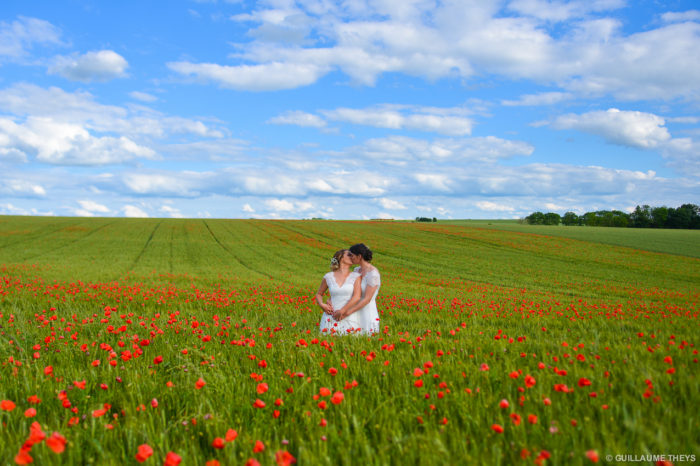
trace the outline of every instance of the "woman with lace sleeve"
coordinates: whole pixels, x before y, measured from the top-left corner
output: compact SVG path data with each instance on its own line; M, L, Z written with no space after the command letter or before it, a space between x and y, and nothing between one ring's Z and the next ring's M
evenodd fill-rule
M338 321L333 318L334 309L344 312L348 306L352 306L360 299L361 293L359 274L349 269L353 262L349 251L344 249L336 252L331 261L331 271L325 275L316 294L316 302L324 311L319 326L322 333L342 335L358 332L361 326L359 316ZM324 303L323 296L327 290L330 294L330 299Z
M335 311L334 318L340 322L344 322L347 319L355 319L359 324L360 329L359 333L366 334L374 334L379 333L379 316L376 302L376 298L381 284L381 280L379 272L371 263L372 257L372 251L365 245L360 243L352 246L349 250L353 263L361 265L353 271L360 274L360 282L361 296L359 300L346 306L345 308Z

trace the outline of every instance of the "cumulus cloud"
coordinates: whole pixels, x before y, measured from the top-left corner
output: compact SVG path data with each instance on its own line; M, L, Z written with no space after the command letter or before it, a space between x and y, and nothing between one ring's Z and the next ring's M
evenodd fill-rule
M44 197L47 193L45 188L39 184L36 183L29 180L4 176L2 180L0 180L0 193L8 197L27 197L31 198Z
M10 23L4 21L0 21L0 58L8 58L15 59L25 56L32 47L36 44L61 44L60 38L61 34L60 30L48 22L40 19L20 16Z
M688 11L676 12L667 12L662 14L661 17L663 21L671 23L672 22L698 21L700 21L700 10L686 10Z
M17 151L35 156L37 160L44 163L60 165L100 165L120 163L137 158L152 158L156 155L151 149L141 146L124 136L118 137L105 136L96 138L80 125L55 121L51 118L37 117L30 117L23 123L18 124L8 118L0 118L0 148Z
M380 161L402 165L412 161L456 161L460 160L485 161L491 161L519 156L529 156L535 148L527 143L520 141L511 141L491 136L470 138L426 140L401 136L388 136L390 137L368 139L363 145L350 149L351 153L370 158L376 161Z
M79 200L78 203L83 210L91 212L100 213L109 213L110 209L103 205L91 200Z
M652 149L664 144L672 138L665 124L665 120L657 115L636 111L622 111L614 108L604 111L595 111L579 115L571 114L560 116L551 125L557 129L573 129L600 136L610 143L645 149Z
M179 209L173 207L168 205L164 205L159 208L159 211L164 213L166 214L171 218L184 218L184 216Z
M124 205L121 209L125 217L140 218L145 218L150 216L139 207L132 205Z
M522 95L519 100L505 100L501 101L501 104L507 106L530 106L551 105L574 98L573 94L566 92L542 92L544 93Z
M275 62L256 65L247 65L229 66L210 63L193 63L192 62L171 62L167 64L170 69L185 76L191 76L202 81L212 81L225 88L240 90L263 91L290 89L312 84L328 70L324 68L310 63L293 63Z
M579 95L611 95L630 100L654 98L667 99L682 97L696 99L700 90L700 28L696 10L665 14L663 24L634 34L626 34L614 11L626 3L622 0L571 1L549 0L517 0L506 3L490 2L406 2L340 3L296 2L292 5L273 3L246 14L233 16L232 20L250 24L251 42L240 44L239 52L230 57L235 64L176 62L168 64L174 72L235 89L260 91L286 89L309 85L332 71L341 71L358 84L373 85L381 74L396 72L433 80L454 77L465 79L478 75L496 74L511 79L528 79L544 85L556 85L567 92ZM298 35L292 41L290 31Z
M319 116L305 112L297 111L289 111L268 120L268 123L274 124L291 125L306 127L312 127L321 128L326 126L326 122Z
M49 66L48 71L51 74L57 74L71 81L90 82L95 81L102 82L125 76L128 63L122 56L115 52L110 50L102 50L100 51L92 51L81 55L75 54L68 56L58 56L53 59L53 63Z
M159 99L155 96L151 94L139 91L133 91L128 94L132 97L132 98L143 102L153 102Z
M484 211L493 212L512 212L515 210L512 206L507 204L490 201L480 201L475 204L477 208Z
M385 198L381 198L376 201L385 209L392 210L404 210L408 208L402 203L391 199Z

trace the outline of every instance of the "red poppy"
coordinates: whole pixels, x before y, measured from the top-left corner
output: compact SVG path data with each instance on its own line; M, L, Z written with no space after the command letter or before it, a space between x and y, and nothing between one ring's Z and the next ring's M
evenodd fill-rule
M491 427L492 430L497 433L503 433L504 429L501 425L497 424L493 424Z
M264 408L266 405L267 404L263 401L257 398L253 404L253 406L256 408Z
M225 443L224 439L220 437L216 437L213 441L212 443L212 447L218 449L222 449L225 447Z
M515 413L511 413L511 415L510 416L514 425L520 425L521 421L521 417L519 414Z
M267 383L261 383L257 385L256 390L258 394L262 394L268 391L269 388Z
M53 432L51 436L46 439L46 445L55 453L61 453L65 450L66 440L61 434L57 432Z
M137 454L135 455L135 459L139 462L143 462L147 460L153 453L153 449L147 444L143 444L138 447Z
M16 405L13 401L7 400L3 400L1 401L0 402L0 409L4 411L11 411L15 409Z
M181 456L171 451L166 454L164 465L165 466L177 466L181 463L182 459Z
M200 389L203 388L206 384L206 383L201 377L196 381L195 386L196 389Z
M331 398L331 402L336 405L340 404L344 399L344 395L343 393L338 391L339 392L335 392Z
M599 461L599 457L598 453L594 450L587 450L585 454L586 458L590 460L591 462L596 463Z
M503 409L505 409L509 407L509 403L506 399L502 399L499 404L499 407Z
M296 462L296 458L292 454L287 451L280 451L282 450L276 452L275 457L276 462L278 466L288 466Z
M264 451L265 447L264 443L259 440L256 440L255 444L253 449L254 453L258 453Z
M235 440L238 435L237 431L233 429L230 429L226 432L225 439L228 442Z

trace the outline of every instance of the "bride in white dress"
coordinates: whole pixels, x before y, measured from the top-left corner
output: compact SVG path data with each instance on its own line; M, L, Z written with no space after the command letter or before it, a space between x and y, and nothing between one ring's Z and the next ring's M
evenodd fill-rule
M334 317L339 323L343 323L347 320L352 320L353 325L359 324L359 329L358 333L365 334L374 334L379 333L379 316L376 302L376 298L381 284L381 280L379 272L371 263L372 257L372 251L365 245L361 243L350 247L349 251L352 263L361 265L352 272L359 274L361 295L359 300L354 300L348 303L342 309L335 305L335 301L333 297L332 299L334 306L338 310L334 312Z
M331 271L324 276L316 295L316 302L324 311L320 323L320 331L325 334L332 334L343 335L355 333L361 330L361 322L359 313L339 321L334 318L334 310L343 311L348 307L355 304L361 298L361 290L359 278L360 274L349 269L354 260L348 250L339 250L331 260ZM323 296L327 290L330 294L330 299L324 304Z

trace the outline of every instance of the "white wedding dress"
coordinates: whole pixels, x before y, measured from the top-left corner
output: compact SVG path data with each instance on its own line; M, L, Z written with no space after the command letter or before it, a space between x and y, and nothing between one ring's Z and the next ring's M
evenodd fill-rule
M376 268L373 268L362 277L361 286L362 294L360 299L364 299L367 287L375 286L377 287L372 296L371 300L361 309L352 314L350 318L359 315L359 324L361 329L360 333L365 334L374 334L379 333L379 316L376 302L376 298L381 284L381 280L379 272ZM361 268L356 268L352 273L362 273Z
M355 281L360 277L359 273L353 271L348 276L341 286L338 285L333 272L327 273L324 277L330 293L331 302L335 310L340 310L349 301L353 294ZM344 335L357 332L361 328L360 315L360 310L340 321L336 321L333 317L325 313L322 314L320 325L320 330L322 334L331 334Z

